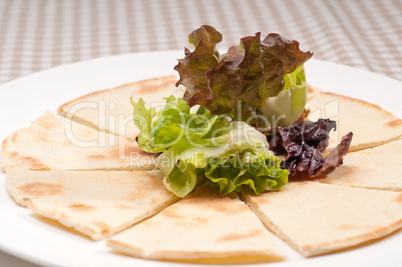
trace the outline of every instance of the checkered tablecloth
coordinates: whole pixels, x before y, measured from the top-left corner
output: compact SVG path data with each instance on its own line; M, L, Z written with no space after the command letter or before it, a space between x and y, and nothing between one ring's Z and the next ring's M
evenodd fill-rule
M204 24L212 25L225 36L220 48L224 48L238 43L240 38L260 31L263 36L271 32L276 32L290 39L298 40L303 50L314 51L314 58L335 62L382 74L402 81L402 0L114 0L0 0L0 84L28 74L60 65L105 56L149 51L182 49L186 46L192 48L188 43L188 33ZM34 266L4 253L0 251L0 266Z
M187 36L193 30L204 24L212 25L224 34L224 41L220 47L226 47L238 43L240 38L261 31L263 36L271 32L277 32L288 38L300 41L302 49L313 51L316 58L352 66L382 74L402 81L402 0L147 0L87 0L0 0L0 84L37 71L72 62L110 55L149 51L179 49L189 45Z

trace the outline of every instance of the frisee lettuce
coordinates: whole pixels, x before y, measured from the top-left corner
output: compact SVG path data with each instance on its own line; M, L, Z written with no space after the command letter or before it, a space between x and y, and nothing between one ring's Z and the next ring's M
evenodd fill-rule
M145 103L141 98L137 103L132 101L134 122L141 131L137 140L139 145L144 151L152 153L161 153L157 159L157 166L165 175L163 182L167 189L180 197L184 197L188 194L199 184L208 181L214 184L223 194L241 190L242 186L246 186L252 189L255 194L261 194L265 189L280 190L287 183L288 171L280 168L280 160L270 151L266 136L244 122L232 121L227 115L211 115L209 111L201 107L197 113L191 113L184 99L171 96L166 99L166 106L158 112L153 108L146 108Z

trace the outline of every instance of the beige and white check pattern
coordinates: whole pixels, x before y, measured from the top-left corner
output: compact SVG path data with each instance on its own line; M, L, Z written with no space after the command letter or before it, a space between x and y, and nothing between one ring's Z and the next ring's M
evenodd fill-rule
M103 56L150 51L178 49L189 46L187 36L193 30L204 24L211 24L225 35L221 48L238 43L241 37L261 31L264 36L270 32L277 32L288 38L300 41L302 49L314 51L316 58L348 65L386 75L402 81L402 0L396 0L113 0L0 0L0 84L34 72L60 65ZM0 251L0 266L34 266Z
M221 48L238 43L240 38L261 31L263 36L271 32L277 32L288 38L300 41L302 49L313 51L316 58L348 65L378 73L402 80L402 1L398 0L114 0L0 0L0 84L5 82L41 70L68 63L104 56L149 51L192 48L188 43L188 34L203 24L211 24L225 35Z

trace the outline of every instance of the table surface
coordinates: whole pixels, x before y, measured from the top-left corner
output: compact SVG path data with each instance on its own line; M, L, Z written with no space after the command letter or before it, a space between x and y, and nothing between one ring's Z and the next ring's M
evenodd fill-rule
M149 0L118 0L114 1L80 0L1 0L0 8L0 84L34 72L73 62L94 58L113 55L139 52L193 48L188 43L188 33L204 24L212 25L223 34L224 38L220 47L225 48L238 43L240 38L261 32L263 37L271 32L276 32L292 40L298 40L302 50L314 51L314 58L339 63L374 72L402 81L402 1L398 0L216 0ZM23 267L31 267L36 266L0 251L0 266Z

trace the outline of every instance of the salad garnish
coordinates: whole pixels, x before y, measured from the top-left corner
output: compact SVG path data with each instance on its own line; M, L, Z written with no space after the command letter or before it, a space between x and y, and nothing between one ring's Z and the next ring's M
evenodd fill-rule
M342 158L348 150L352 134L346 136L338 147L341 153L332 153L324 160L322 153L328 144L328 132L336 126L335 122L322 119L314 123L305 120L308 113L305 109L307 94L307 86L303 63L313 56L311 52L301 52L298 41L290 41L273 32L261 41L259 32L252 36L242 38L239 45L230 47L227 52L221 55L215 47L222 39L222 34L212 27L205 25L190 33L189 40L196 47L193 52L185 48L185 55L174 68L181 76L176 86L183 85L186 89L183 98L167 97L165 107L157 112L155 108L147 108L145 102L141 99L137 102L132 101L134 122L140 131L137 141L141 149L149 153L160 153L155 163L165 176L163 182L167 189L180 197L185 197L199 185L208 182L219 188L220 192L227 194L248 187L257 195L267 190L281 190L288 181L289 174L293 176L298 172L307 171L311 177L328 172L343 162ZM195 111L190 108L195 106L199 109Z
M227 53L220 55L215 46L222 40L222 35L211 26L204 25L190 34L189 41L196 47L192 53L186 48L184 58L179 60L178 65L174 69L180 74L180 78L176 86L182 85L187 88L183 99L189 102L189 106L200 105L210 110L212 114L230 114L234 120L244 121L251 125L259 121L260 125L268 120L279 120L276 125L288 126L298 119L302 112L306 103L307 89L304 72L303 63L312 57L312 52L301 52L298 41L290 41L276 33L269 34L265 39L261 41L259 32L252 36L242 38L239 45L230 47Z
M311 177L315 177L321 174L328 174L334 170L336 166L343 163L343 156L347 154L353 135L352 131L342 137L340 144L330 152L325 159L322 154L329 144L329 133L332 129L336 129L336 122L328 119L318 119L317 122L306 121L296 122L289 127L278 127L274 129L277 133L271 131L268 136L270 148L275 154L284 159L281 163L281 168L289 170L289 176L295 176L297 172L306 172Z
M287 183L288 171L280 168L281 160L270 151L266 136L244 122L232 121L230 117L225 115L211 115L209 111L201 107L197 113L191 113L187 103L184 99L171 96L166 98L166 106L156 113L154 109L146 109L144 100L140 99L138 103L132 102L134 109L134 122L141 131L137 141L140 147L145 151L151 153L163 153L159 155L156 162L158 168L165 174L164 184L167 188L178 196L183 197L190 193L196 186L208 180L214 183L222 192L227 194L236 191L240 191L242 186L247 186L253 190L255 194L260 194L268 187L272 190L280 190Z

